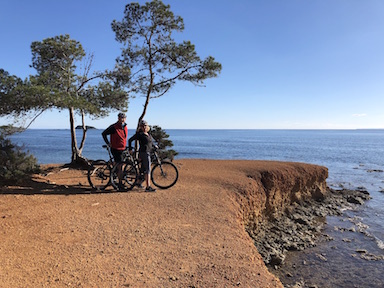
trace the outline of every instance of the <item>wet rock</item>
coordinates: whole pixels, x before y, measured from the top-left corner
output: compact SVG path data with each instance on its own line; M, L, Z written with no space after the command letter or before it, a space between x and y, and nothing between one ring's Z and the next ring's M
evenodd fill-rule
M349 196L347 199L348 202L351 203L355 204L362 205L364 204L364 200L359 197L355 196Z
M370 253L360 253L360 258L368 261L377 261L384 260L384 255L377 255Z
M283 263L285 259L285 255L282 253L277 253L279 252L275 253L277 254L271 255L270 263L269 264L273 266L279 266Z
M318 258L323 261L326 262L328 261L327 258L320 254L315 254L317 258Z
M310 247L316 246L316 242L321 235L322 228L325 223L325 217L329 215L342 215L343 208L349 208L357 205L361 205L371 197L364 187L359 190L351 190L345 189L337 190L329 189L327 196L323 200L308 199L293 203L282 211L264 218L259 225L247 225L247 231L253 239L255 244L265 263L271 267L277 267L283 264L285 259L285 253L288 251L300 251ZM336 227L334 228L341 232L357 230L354 227L350 228ZM352 241L347 239L343 239L344 243ZM324 261L328 260L323 256L319 256ZM327 241L332 241L333 239L325 237ZM360 229L357 224L357 229Z

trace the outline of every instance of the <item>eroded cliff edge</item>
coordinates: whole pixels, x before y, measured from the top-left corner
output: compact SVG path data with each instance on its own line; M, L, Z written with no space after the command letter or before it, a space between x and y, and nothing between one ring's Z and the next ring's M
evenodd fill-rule
M279 265L284 261L284 250L291 249L299 250L313 243L313 236L315 231L310 231L313 227L309 222L317 216L324 216L329 215L329 211L325 211L316 207L319 203L323 206L332 193L327 186L328 169L321 166L303 163L274 161L230 160L183 160L184 163L192 164L203 163L195 175L201 179L207 180L222 186L222 191L226 191L237 206L238 215L243 227L252 238L259 252L262 256L266 264ZM332 213L338 213L336 208Z
M314 224L317 216L323 216L330 214L329 211L316 215L315 211L323 204L325 200L331 193L327 186L328 168L320 166L300 163L268 162L264 164L264 168L256 169L248 173L249 182L246 188L240 190L236 197L241 205L245 229L252 238L266 264L273 265L279 265L283 263L286 250L301 250L307 247L315 245L315 240L322 226Z
M370 198L369 193L363 190L334 190L327 187L328 168L311 164L267 161L254 162L254 169L247 169L243 171L248 179L246 183L235 188L236 193L235 198L239 204L245 229L250 236L266 264L275 267L284 263L286 251L297 251L316 246L317 239L321 236L322 226L326 223L325 217L329 215L340 215L343 208L362 204Z

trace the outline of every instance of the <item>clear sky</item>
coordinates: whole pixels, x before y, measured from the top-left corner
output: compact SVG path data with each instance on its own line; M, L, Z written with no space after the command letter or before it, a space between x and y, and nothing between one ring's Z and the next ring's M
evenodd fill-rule
M184 19L185 29L180 38L193 42L200 57L213 56L223 67L220 77L206 80L206 87L197 87L188 83L179 83L167 94L150 102L146 118L150 124L160 125L164 129L182 128L255 129L330 129L384 128L384 1L380 0L166 0L162 2L171 5L171 10ZM69 0L63 1L41 0L0 0L0 67L12 74L24 78L36 72L29 66L31 62L30 43L66 33L81 43L87 52L93 52L95 56L94 70L110 69L119 55L121 46L115 40L111 25L112 20L122 20L125 5L130 1L114 0ZM69 128L68 111L52 111L39 118L30 128ZM128 112L128 127L135 127L143 106L143 98L131 99ZM87 125L104 128L117 120L116 112L108 117L94 122L87 119ZM133 1L143 4L148 1Z

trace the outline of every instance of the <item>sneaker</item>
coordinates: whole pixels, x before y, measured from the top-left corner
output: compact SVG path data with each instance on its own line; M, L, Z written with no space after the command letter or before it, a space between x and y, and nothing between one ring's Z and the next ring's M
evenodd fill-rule
M155 189L150 186L146 188L145 191L146 192L154 192L157 190Z

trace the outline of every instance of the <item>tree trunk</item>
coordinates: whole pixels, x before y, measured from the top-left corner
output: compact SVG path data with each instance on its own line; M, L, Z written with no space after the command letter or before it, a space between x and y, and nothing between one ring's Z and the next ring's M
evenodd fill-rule
M82 117L82 123L83 133L82 138L79 149L78 149L79 151L80 156L82 153L82 151L84 147L86 138L87 128L85 124L85 115L84 111L81 111Z
M78 147L76 136L76 130L74 118L74 110L72 106L71 108L69 108L70 121L71 139L72 156L71 157L71 164L78 164L83 166L87 166L90 164L89 163L88 159L87 159L81 155L81 149L83 148L85 140L86 130L87 129L83 129L83 137L81 145L82 145L80 150ZM83 127L84 125L84 117L83 119Z
M74 111L73 107L70 107L69 110L70 121L71 139L71 146L72 152L71 161L72 163L77 161L78 157L80 156L80 152L77 146L76 132L74 120Z

